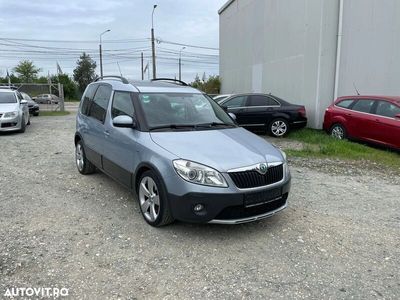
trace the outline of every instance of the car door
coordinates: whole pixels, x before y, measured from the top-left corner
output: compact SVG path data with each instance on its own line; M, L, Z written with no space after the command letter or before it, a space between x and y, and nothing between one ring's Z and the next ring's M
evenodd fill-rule
M134 98L133 94L129 92L115 91L106 116L105 127L106 137L104 141L104 146L103 167L105 172L127 187L131 189L132 179L131 177L138 163L137 141L140 133L137 129L114 127L112 121L116 116L126 115L135 118L135 111L133 102Z
M84 138L85 148L86 154L89 160L99 168L103 168L101 158L104 152L103 144L105 140L106 136L105 128L104 123L106 118L106 114L109 101L111 96L112 90L111 86L107 84L100 84L97 89L93 99L90 104L88 112L88 117L86 121L87 129Z
M351 110L346 110L345 115L348 133L351 137L367 140L371 140L372 138L371 131L369 130L374 124L374 117L372 114L372 109L376 101L372 99L359 99L352 105Z
M388 101L382 100L378 100L374 112L375 114L373 124L374 122L374 126L370 129L373 140L378 142L383 143L391 147L400 148L400 119L395 117L395 116L400 114L400 107Z
M236 122L240 125L246 124L247 119L246 118L247 106L248 100L248 96L246 95L239 95L228 99L221 104L222 107L226 108L229 113L231 113L235 114L236 118Z
M249 127L264 127L269 124L272 119L276 108L280 106L275 100L265 95L250 95L249 98L249 103L248 108L246 114L246 125Z

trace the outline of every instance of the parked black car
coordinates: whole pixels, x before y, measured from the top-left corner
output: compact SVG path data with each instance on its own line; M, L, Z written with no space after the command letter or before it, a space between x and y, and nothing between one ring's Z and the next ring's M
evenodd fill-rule
M237 123L241 126L251 129L264 129L273 136L280 137L288 133L290 129L306 127L307 122L305 106L292 104L273 95L269 94L236 94L218 103L229 112L235 114Z
M23 92L21 92L21 94L23 97L28 103L29 113L34 116L38 116L39 114L39 105L34 101L32 99L29 95Z

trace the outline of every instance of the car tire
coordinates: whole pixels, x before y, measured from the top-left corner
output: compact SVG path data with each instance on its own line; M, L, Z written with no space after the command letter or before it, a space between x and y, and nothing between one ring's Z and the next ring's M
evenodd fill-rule
M289 124L287 120L283 118L277 118L275 119L274 119L269 123L268 128L267 128L270 135L274 137L282 137L286 135L289 131Z
M21 122L21 129L19 131L20 133L24 133L26 131L26 127L25 118L23 114Z
M150 225L155 227L159 227L167 225L175 221L171 214L169 207L166 190L163 184L154 171L149 170L143 173L140 177L138 182L137 195L141 211L144 218L146 222Z
M84 147L82 142L81 140L76 143L75 152L75 159L76 165L78 170L81 174L86 175L94 173L96 169L94 165L88 160L85 154Z
M33 116L39 116L39 112L35 112L34 114L33 112Z
M344 126L339 123L335 123L337 124L332 125L330 129L330 135L335 138L341 140L346 139L347 137L347 132Z

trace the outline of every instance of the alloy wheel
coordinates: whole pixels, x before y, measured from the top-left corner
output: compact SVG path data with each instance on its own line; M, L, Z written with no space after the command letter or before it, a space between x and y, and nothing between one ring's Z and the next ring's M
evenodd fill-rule
M337 125L333 127L331 131L331 136L333 137L341 140L344 139L344 131L342 127L338 125Z
M139 197L141 209L146 219L151 222L155 222L160 213L160 197L159 193L158 188L154 180L151 177L147 176L143 177L140 183L139 193Z
M284 121L280 120L277 120L273 122L271 126L271 132L276 136L283 136L287 131L287 125Z
M76 146L75 156L76 158L76 163L78 170L82 172L84 167L84 160L82 146L79 142Z

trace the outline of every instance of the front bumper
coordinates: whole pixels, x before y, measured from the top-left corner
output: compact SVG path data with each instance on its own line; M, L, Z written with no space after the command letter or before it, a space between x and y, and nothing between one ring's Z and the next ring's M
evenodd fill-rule
M250 222L269 217L286 208L288 195L290 190L291 179L289 177L278 185L275 184L270 187L242 190L237 190L237 192L233 192L229 190L225 193L190 192L180 196L169 193L168 195L170 207L173 217L178 220L187 222L200 223L236 224ZM199 212L195 212L194 207L198 204L202 204L205 208ZM256 204L249 204L248 198L253 200L256 198Z
M11 119L6 119L3 117L1 118L0 119L0 132L4 132L11 131L20 130L21 128L22 121L20 117L15 118Z
M39 106L32 106L34 107L29 107L29 112L30 114L34 114L39 112Z

